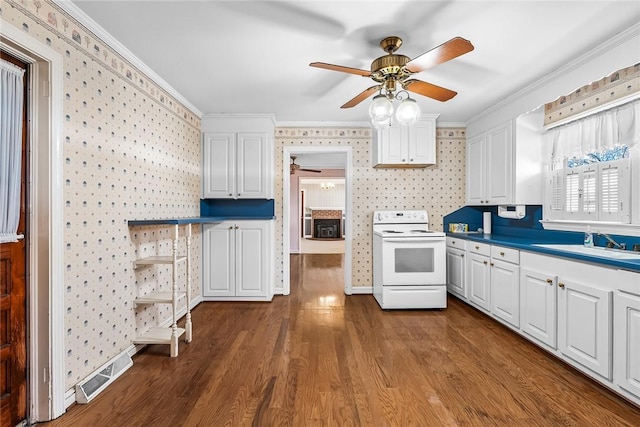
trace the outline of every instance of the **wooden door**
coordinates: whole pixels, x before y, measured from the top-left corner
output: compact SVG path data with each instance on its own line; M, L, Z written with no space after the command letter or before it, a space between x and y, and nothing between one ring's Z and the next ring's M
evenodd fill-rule
M0 427L13 427L26 418L27 398L27 350L26 337L27 321L26 275L27 271L26 238L15 243L8 243L0 244ZM22 153L22 178L20 202L21 206L21 214L18 232L28 238L28 231L26 227L26 199L28 170L27 131L27 87L28 77L26 72L24 78L24 95ZM27 65L2 52L1 58L27 70Z

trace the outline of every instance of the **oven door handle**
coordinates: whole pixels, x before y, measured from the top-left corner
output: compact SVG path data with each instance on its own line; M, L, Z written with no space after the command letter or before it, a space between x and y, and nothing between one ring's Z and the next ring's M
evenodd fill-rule
M395 238L385 238L382 242L401 243L433 243L445 241L445 239L438 238L432 239L427 239Z

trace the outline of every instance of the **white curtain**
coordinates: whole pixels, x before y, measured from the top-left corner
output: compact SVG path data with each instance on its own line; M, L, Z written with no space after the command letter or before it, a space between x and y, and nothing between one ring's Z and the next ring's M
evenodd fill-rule
M22 134L23 84L24 70L23 70L4 60L0 60L0 243L13 242L17 241L17 232L20 215L21 156L22 152Z
M550 170L561 169L567 159L576 159L578 163L582 162L587 163L610 160L614 160L616 156L626 155L625 151L637 144L640 138L640 100L636 100L621 106L600 112L589 116L546 131L544 135L544 142L546 162Z

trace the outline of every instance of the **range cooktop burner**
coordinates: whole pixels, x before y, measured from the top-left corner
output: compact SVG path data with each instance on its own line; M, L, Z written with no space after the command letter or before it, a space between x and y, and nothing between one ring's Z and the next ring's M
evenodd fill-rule
M401 234L403 233L402 231L392 230L383 230L383 233Z
M409 232L414 233L431 233L431 231L427 230L412 230Z

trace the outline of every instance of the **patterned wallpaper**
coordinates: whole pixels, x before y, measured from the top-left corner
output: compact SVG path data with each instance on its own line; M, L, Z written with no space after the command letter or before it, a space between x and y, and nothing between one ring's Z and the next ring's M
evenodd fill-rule
M282 289L282 277L283 255L282 250L283 210L282 165L283 147L308 146L353 147L352 182L353 195L352 200L353 211L352 226L352 283L353 287L362 286L372 286L372 243L371 224L374 211L388 209L425 209L429 212L431 229L442 230L443 216L463 206L465 199L465 157L466 137L465 128L437 128L437 165L423 169L374 169L372 165L371 142L371 130L367 128L276 128L275 143L275 202L276 220L275 229L276 267L275 289Z
M2 1L0 12L2 19L59 52L64 60L64 180L65 344L66 389L70 389L80 380L130 345L135 334L170 317L169 307L148 306L135 308L132 301L138 293L144 294L160 283L170 283L171 271L166 266L148 267L132 270L133 261L136 257L156 254L167 255L171 253L171 229L159 227L128 228L126 220L194 216L199 215L200 175L200 119L161 89L103 42L55 5L45 1ZM195 232L192 249L194 255L193 284L200 283L200 236ZM193 289L199 295L199 285Z
M563 96L552 102L545 104L545 113L544 126L549 125L573 116L590 110L633 94L640 92L640 63L616 71L608 76L579 88L570 94Z

